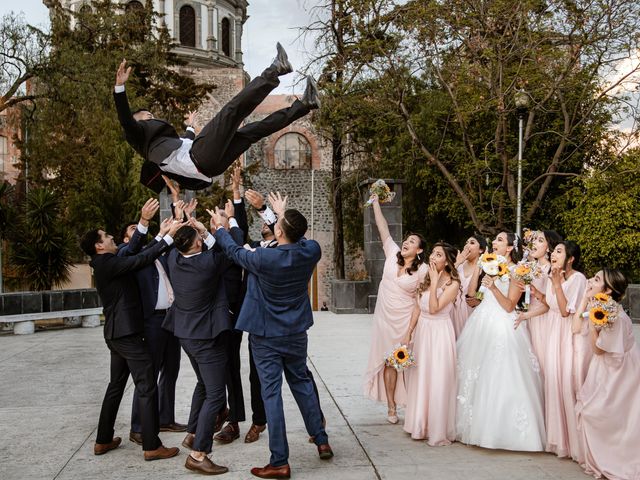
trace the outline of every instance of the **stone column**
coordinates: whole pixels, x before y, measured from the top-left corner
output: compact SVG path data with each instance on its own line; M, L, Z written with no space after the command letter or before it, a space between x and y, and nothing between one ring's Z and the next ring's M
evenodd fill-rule
M159 0L159 3L158 12L160 20L160 24L161 26L165 26L166 22L165 21L165 0Z
M167 192L166 188L159 194L160 210L160 217L159 222L166 218L172 216L171 203L171 196ZM181 197L186 203L195 197L195 191L185 190Z
M235 54L235 61L242 65L242 47L241 43L243 24L242 17L242 13L243 13L241 8L236 8L236 14L234 30L234 34L235 42L234 40Z
M216 45L217 31L217 23L214 17L216 2L216 0L209 0L207 4L207 14L208 12L207 27L208 32L207 41L207 45L206 47L208 51L213 52L217 49Z
M382 244L376 224L372 207L366 207L364 211L364 253L366 266L371 282L368 305L369 313L373 313L377 296L378 287L381 280L385 261L385 257ZM389 203L382 203L381 208L384 216L387 221L392 239L400 245L402 238L402 185L405 180L393 179L383 179L395 194L394 200ZM359 184L363 203L369 199L369 186L377 179L368 179Z

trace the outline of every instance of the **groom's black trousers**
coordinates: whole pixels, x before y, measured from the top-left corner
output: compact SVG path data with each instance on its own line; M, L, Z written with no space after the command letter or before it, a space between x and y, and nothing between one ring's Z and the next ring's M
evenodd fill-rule
M278 77L274 69L270 67L252 81L219 111L195 139L190 151L192 160L200 172L211 177L222 174L234 161L254 143L280 130L310 112L309 108L297 100L289 107L275 112L260 121L250 123L239 129L242 122L268 95L275 88L279 85Z

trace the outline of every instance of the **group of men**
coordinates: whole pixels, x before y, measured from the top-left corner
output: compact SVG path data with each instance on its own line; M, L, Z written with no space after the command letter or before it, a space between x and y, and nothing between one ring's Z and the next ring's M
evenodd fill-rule
M173 127L144 109L131 114L123 87L131 71L124 60L118 69L114 95L118 114L128 142L145 158L140 181L158 192L166 184L172 190L174 216L161 222L157 237L146 243L149 223L160 207L156 199L149 199L142 209L139 223L125 226L122 245L116 245L112 236L99 229L88 231L81 241L82 250L90 257L96 285L103 304L105 318L104 337L111 354L110 381L102 404L94 453L99 456L119 447L122 438L114 436L114 423L130 372L135 385L129 440L142 445L145 460L167 459L180 453L178 447L165 448L157 435L161 431L187 431L182 445L191 450L184 465L190 470L205 474L222 474L229 470L209 459L214 439L227 444L239 438L239 422L246 420L240 370L240 348L243 330L249 333L252 424L244 441L256 441L268 424L270 464L250 470L259 478L289 478L288 450L281 393L283 372L302 414L307 430L322 460L332 457L316 387L306 364L307 330L314 323L306 286L321 255L318 243L304 238L308 222L298 210L286 208L286 198L271 193L269 209L262 195L249 189L244 196L264 219L261 242L246 245L248 225L244 203L240 193L240 170L232 174L234 201L228 201L223 210L207 211L210 216L209 229L192 215L197 202L183 203L173 179L191 189L206 188L214 175L222 173L250 144L280 129L319 105L315 83L309 78L304 98L262 120L239 128L242 121L278 83L278 76L293 71L280 44L275 61L219 112L198 136L190 125L185 137L179 137ZM186 352L197 378L187 426L175 422L175 387L180 365L180 348ZM224 421L229 421L214 438Z

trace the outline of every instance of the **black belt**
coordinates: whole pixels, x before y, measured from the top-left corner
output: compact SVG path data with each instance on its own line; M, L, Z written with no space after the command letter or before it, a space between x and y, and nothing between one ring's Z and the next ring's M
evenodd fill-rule
M167 309L156 309L155 311L154 309L154 314L160 314L165 315L167 311Z

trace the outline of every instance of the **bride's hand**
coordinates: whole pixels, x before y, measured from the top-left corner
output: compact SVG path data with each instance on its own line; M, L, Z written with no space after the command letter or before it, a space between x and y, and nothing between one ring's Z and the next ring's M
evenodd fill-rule
M485 275L482 280L481 285L490 290L494 285L494 278L489 275Z

